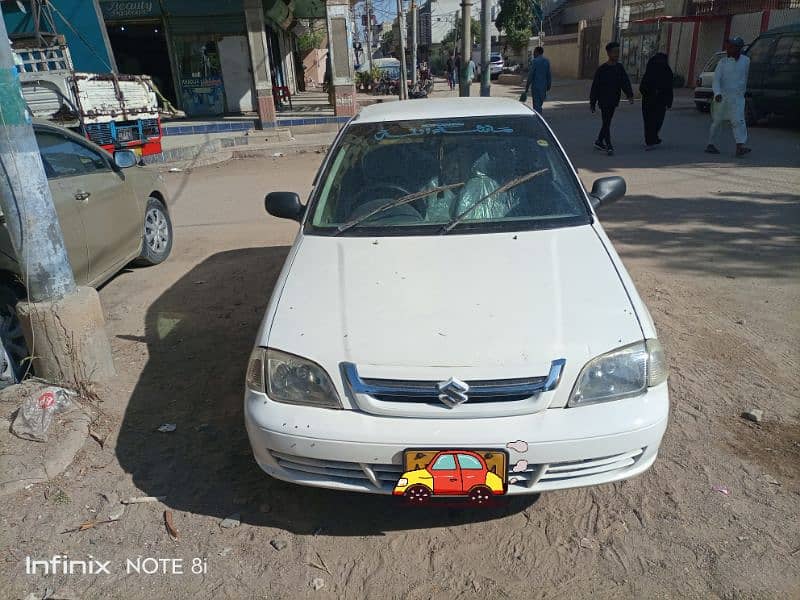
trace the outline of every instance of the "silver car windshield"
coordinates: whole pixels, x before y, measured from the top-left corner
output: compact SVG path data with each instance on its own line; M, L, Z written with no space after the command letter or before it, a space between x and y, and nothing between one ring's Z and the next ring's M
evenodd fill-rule
M519 115L350 125L335 148L311 202L305 232L332 235L384 235L439 234L446 228L453 233L566 226L589 223L590 216L582 191L562 152L538 117ZM506 189L506 184L520 178L520 182ZM537 173L536 177L524 178L529 173Z

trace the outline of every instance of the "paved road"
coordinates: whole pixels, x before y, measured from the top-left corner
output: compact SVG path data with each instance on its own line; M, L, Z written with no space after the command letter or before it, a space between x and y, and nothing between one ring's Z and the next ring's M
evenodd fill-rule
M97 426L113 432L103 449L90 442L71 472L44 492L36 487L2 503L3 547L13 547L19 556L49 556L58 552L124 561L129 556L182 557L207 556L211 571L206 577L122 576L119 568L110 577L9 578L8 593L19 595L65 585L82 597L296 598L311 595L309 581L320 576L326 584L314 597L511 597L515 598L664 597L797 597L800 593L800 503L799 346L798 209L800 133L781 129L754 129L751 156L734 160L730 138L718 158L702 154L708 120L685 104L668 114L662 149L643 152L639 106L623 106L615 123L616 157L601 156L590 148L600 120L574 98L556 94L544 112L586 181L614 173L628 179L629 195L600 216L652 313L670 357L673 408L671 424L655 468L636 480L597 488L551 494L488 511L398 511L385 499L299 488L267 480L253 463L242 426L241 391L245 365L256 328L296 226L268 218L263 211L263 193L281 188L306 193L321 157L315 154L233 162L166 176L176 198L174 256L161 267L125 271L101 290L120 376L103 406L108 416ZM61 533L105 510L98 493L114 490L121 495L166 495L163 503L132 506L120 522L64 537ZM760 427L737 416L753 404L765 409L766 420ZM163 509L172 510L180 538L176 545L164 532ZM221 530L219 521L232 513L241 514L242 526ZM153 432L164 421L178 424L174 435ZM21 575L22 563L12 558L2 573ZM63 489L70 502L52 502L54 488ZM287 549L276 551L269 541L288 541ZM729 497L711 490L715 484L728 487Z

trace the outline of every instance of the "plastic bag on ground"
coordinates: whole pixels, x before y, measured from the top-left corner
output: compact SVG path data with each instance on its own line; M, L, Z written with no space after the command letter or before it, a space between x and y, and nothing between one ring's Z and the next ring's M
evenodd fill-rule
M40 442L47 442L47 432L55 415L66 410L71 404L74 393L64 388L54 386L50 386L42 389L35 394L26 398L20 407L12 424L11 430L14 434L23 439Z

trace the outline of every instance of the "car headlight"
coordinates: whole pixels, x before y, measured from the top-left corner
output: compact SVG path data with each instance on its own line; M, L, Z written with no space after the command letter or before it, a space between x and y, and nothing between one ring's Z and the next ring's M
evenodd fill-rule
M642 394L649 388L665 382L668 373L665 354L657 339L650 339L622 347L602 355L588 362L582 370L573 389L568 405L572 407L621 399Z
M251 355L246 376L246 383L249 388L268 395L274 401L291 404L340 409L342 406L337 392L330 378L323 368L309 360L270 348L256 348Z
M406 478L400 478L397 482L396 487L403 487L408 485L408 479Z

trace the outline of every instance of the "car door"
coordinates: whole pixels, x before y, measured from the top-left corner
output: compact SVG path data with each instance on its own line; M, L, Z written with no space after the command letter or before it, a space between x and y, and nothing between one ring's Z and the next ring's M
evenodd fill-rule
M462 488L461 493L467 494L473 487L479 485L485 485L486 481L486 475L487 471L479 459L471 455L459 453L457 456L460 469L462 484Z
M769 92L772 98L775 112L782 114L794 113L800 105L800 34L785 34L779 38L775 45L774 51L767 76Z
M143 224L143 211L136 197L132 186L127 183L124 173L113 168L110 157L70 136L63 136L62 141L63 148L69 155L69 163L78 173L60 181L65 197L71 197L78 208L85 229L89 258L89 282L96 284L124 265L140 248Z
M68 179L81 176L84 172L83 165L71 157L69 144L65 144L65 137L36 128L35 133L42 160L70 262L76 282L80 285L85 285L89 280L89 258L87 237L78 204L75 200L73 194L68 191L72 186L68 183ZM24 260L23 256L18 260Z
M440 455L434 461L430 470L434 480L434 494L439 495L453 495L462 493L462 487L461 478L454 454L449 453Z

